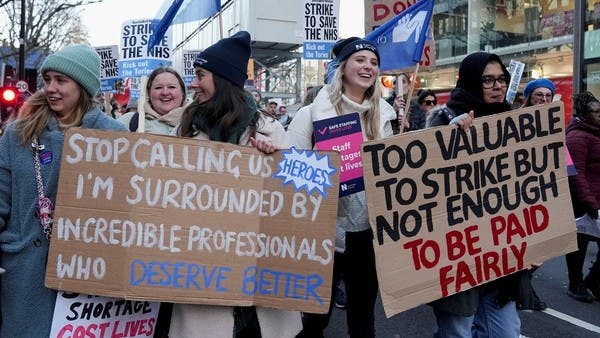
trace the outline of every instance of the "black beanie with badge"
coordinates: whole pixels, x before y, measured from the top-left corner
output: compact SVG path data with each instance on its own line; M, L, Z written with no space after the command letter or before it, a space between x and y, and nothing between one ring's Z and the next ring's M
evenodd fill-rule
M240 88L244 88L244 84L247 78L247 69L248 63L251 53L251 49L250 45L251 41L250 34L246 31L240 31L230 37L222 39L202 51L196 58L193 64L194 67L200 67L208 70L229 81Z
M346 39L340 40L335 43L332 49L332 51L340 63L345 60L355 53L362 50L368 50L374 53L380 64L380 56L377 47L372 42L356 37L351 37Z

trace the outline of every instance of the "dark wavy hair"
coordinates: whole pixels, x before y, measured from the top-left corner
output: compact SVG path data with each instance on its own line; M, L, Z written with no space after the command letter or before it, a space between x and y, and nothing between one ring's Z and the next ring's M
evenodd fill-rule
M220 77L213 73L213 79L215 87L215 94L212 99L202 103L195 100L185 108L181 121L181 127L178 132L179 136L188 137L193 137L202 132L208 135L211 140L220 141L226 141L232 133L238 123L244 120L243 116L249 114L248 110L249 108L248 100L252 99L251 95L243 89ZM250 135L255 135L258 113L251 123ZM212 135L216 135L216 138L210 137Z
M586 91L576 94L573 98L573 106L575 111L575 115L579 117L584 117L589 113L590 109L588 105L593 102L599 102L592 93L588 91Z

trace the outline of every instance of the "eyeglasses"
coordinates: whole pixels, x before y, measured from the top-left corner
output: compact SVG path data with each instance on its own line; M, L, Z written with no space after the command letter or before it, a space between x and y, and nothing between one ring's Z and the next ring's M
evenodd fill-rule
M437 103L437 101L435 100L426 100L423 102L427 105L436 105Z
M549 93L543 94L545 93L533 93L532 95L537 98L541 99L546 98L550 99L554 96L553 95Z
M506 78L505 76L501 76L497 78L495 78L491 76L486 76L482 77L482 87L485 89L489 89L493 88L496 83L502 87L506 86L507 85Z

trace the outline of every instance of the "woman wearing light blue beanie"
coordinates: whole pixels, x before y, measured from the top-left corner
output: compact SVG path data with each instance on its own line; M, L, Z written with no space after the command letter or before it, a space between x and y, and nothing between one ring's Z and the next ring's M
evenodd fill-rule
M50 333L57 292L45 287L44 280L53 213L53 205L56 198L64 134L68 128L75 127L110 130L126 130L125 126L104 114L92 100L100 87L100 58L92 47L85 45L70 45L47 57L40 69L44 84L43 89L32 95L21 109L16 120L9 125L0 139L0 261L6 272L1 275L0 303L1 320L0 337L48 337ZM51 201L51 205L38 210L38 176L42 184L44 195Z

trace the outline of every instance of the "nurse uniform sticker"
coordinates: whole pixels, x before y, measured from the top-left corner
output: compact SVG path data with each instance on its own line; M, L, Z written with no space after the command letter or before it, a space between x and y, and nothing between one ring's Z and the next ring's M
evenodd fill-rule
M320 191L323 196L327 197L326 189L333 186L332 179L333 174L338 170L331 166L330 155L326 154L321 156L315 151L304 150L298 151L295 147L291 147L291 149L282 151L283 158L278 164L279 170L273 177L284 179L283 185L292 184L297 192L304 188L308 194L315 190Z

